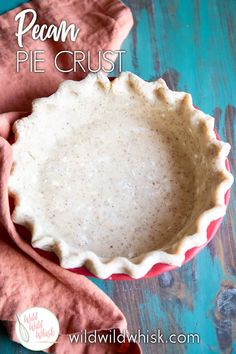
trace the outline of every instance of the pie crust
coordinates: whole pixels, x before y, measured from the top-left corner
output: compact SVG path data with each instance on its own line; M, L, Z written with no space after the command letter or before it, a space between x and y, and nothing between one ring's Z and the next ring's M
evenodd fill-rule
M13 127L16 142L12 145L13 153L13 166L9 181L9 193L15 198L15 207L12 217L14 222L31 230L33 247L55 252L59 258L62 267L73 268L85 265L92 273L101 278L106 278L115 273L125 273L134 278L142 278L157 262L178 266L184 262L186 250L203 245L207 240L207 228L210 222L223 216L226 211L224 198L234 179L225 166L225 161L230 149L230 145L217 140L214 131L214 118L194 108L190 94L171 91L162 79L147 83L137 76L127 72L112 81L102 74L90 74L81 82L65 81L51 97L34 100L32 114L16 122Z

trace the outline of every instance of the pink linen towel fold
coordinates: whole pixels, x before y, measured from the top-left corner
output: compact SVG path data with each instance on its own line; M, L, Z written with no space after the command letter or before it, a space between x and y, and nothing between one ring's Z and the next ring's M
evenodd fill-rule
M56 44L50 41L35 43L28 34L25 40L25 45L29 50L44 49L48 63L56 51L70 48L70 50L79 49L84 51L92 49L93 53L100 49L117 50L128 33L132 25L132 16L128 8L123 5L119 0L82 0L78 1L74 0L35 0L23 6L0 17L0 114L0 169L0 292L0 319L6 321L6 325L12 339L17 341L14 328L17 314L30 307L37 306L46 307L58 317L60 325L60 335L57 343L47 351L59 354L86 353L90 354L121 353L137 354L141 353L139 346L133 343L117 344L73 344L69 342L68 334L79 333L85 329L89 332L99 331L106 332L112 329L116 329L118 333L126 329L127 325L125 317L109 297L105 294L87 278L64 269L38 254L17 230L11 219L7 187L7 183L12 164L12 149L7 140L10 135L12 123L26 114L17 111L30 111L32 99L53 93L61 81L65 79L81 79L85 73L80 71L72 74L61 74L48 64L46 71L40 74L30 73L25 69L18 74L15 68L15 53L18 49L15 36L16 24L14 17L21 9L32 8L37 11L40 23L51 23L58 24L62 19L79 24L81 35L76 43L69 42Z

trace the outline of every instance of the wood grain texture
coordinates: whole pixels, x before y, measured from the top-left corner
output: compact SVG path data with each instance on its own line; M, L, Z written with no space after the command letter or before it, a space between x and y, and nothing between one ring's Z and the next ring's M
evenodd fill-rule
M18 6L19 6L24 3L28 2L30 0L12 0L6 1L2 0L0 3L0 15L8 11L17 7Z
M126 3L131 7L135 22L134 28L122 47L127 51L123 61L123 70L133 71L144 79L151 80L163 76L171 88L191 92L194 104L206 112L215 116L217 128L222 139L230 142L232 148L230 159L232 173L236 176L235 151L236 117L236 0L230 0L127 0ZM144 354L181 353L193 354L208 353L236 353L236 219L235 215L236 201L236 186L232 188L230 205L227 214L219 231L211 243L193 260L179 269L148 280L112 282L108 281L92 280L115 301L127 317L130 332L135 332L140 328L144 333L160 328L167 338L171 333L198 333L201 340L200 344L142 344ZM0 353L28 353L28 351L6 339L6 333L0 330Z

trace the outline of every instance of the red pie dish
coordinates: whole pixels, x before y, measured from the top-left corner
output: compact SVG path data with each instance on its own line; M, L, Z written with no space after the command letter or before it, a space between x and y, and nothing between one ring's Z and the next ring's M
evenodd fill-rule
M102 74L91 75L79 82L65 81L54 95L34 101L32 115L17 121L13 127L15 141L13 145L13 166L8 185L10 195L16 201L12 216L15 224L25 226L30 232L32 246L47 255L51 252L56 253L61 266L81 274L95 276L102 279L136 279L155 276L180 266L196 255L211 239L216 232L225 214L229 199L229 190L233 182L227 158L230 148L230 144L220 141L214 130L214 118L194 108L190 94L171 91L162 79L152 82L146 82L132 73L123 73L112 82Z

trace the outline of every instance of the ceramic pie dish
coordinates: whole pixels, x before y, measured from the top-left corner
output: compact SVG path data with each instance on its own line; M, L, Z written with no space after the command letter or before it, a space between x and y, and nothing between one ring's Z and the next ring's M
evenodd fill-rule
M12 218L15 223L25 226L32 232L32 247L56 253L62 267L73 268L85 265L90 272L101 278L107 278L112 274L124 273L134 278L143 277L157 262L179 267L184 261L186 252L194 247L200 247L207 242L207 228L212 221L222 217L226 211L224 197L234 180L224 164L231 145L217 140L214 130L214 119L193 107L190 94L170 91L162 79L149 83L130 73L123 73L112 82L102 74L91 74L81 82L65 81L54 95L36 100L31 115L14 123L15 142L13 146L13 167L9 181L9 192L16 202Z

